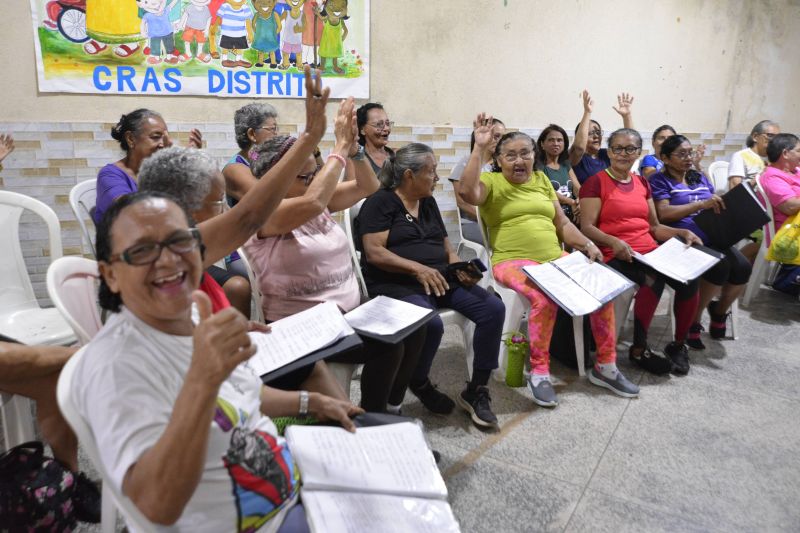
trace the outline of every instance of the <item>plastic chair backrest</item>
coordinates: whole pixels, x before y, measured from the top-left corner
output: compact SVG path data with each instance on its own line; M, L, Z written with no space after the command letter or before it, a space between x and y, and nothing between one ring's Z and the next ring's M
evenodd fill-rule
M88 244L93 257L96 257L92 233L89 229L87 222L94 228L94 224L92 215L94 211L96 203L96 179L90 179L79 183L72 188L69 195L69 202L72 210L80 226L84 238Z
M767 213L770 218L769 222L764 226L767 233L764 240L764 245L768 247L768 243L771 243L776 231L774 220L774 207L772 206L768 196L762 185L761 175L756 177L757 188L760 193L760 196L764 203Z
M93 260L75 256L70 256L57 259L50 266L47 273L47 290L52 301L75 333L81 346L87 344L102 327L102 321L97 299L97 288L99 277L97 262Z
M728 191L728 173L729 163L725 161L713 161L709 167L708 173L717 194L721 194Z
M265 319L263 312L262 299L263 298L258 281L257 277L251 265L244 248L239 248L237 251L247 272L251 288L251 298L256 311L252 318L255 322L263 323Z
M19 228L20 218L26 209L33 212L44 220L48 228L50 258L51 262L63 255L59 218L52 209L40 201L28 196L8 191L0 191L0 248L2 255L0 262L0 305L3 311L12 311L20 309L31 309L39 307L26 267L19 237Z
M361 200L346 210L345 209L344 218L345 232L348 238L349 246L354 269L361 294L362 302L367 301L369 297L360 262L360 255L355 246L357 236L354 229L354 223L355 219L358 215L364 200Z
M86 348L84 347L74 354L68 361L61 371L58 382L56 394L59 407L64 417L72 428L77 436L82 448L86 453L94 466L102 476L104 488L103 493L111 495L117 508L121 511L129 528L136 533L154 532L156 528L142 514L131 500L125 496L113 484L104 466L91 429L80 413L73 397L74 387L72 382L75 369L83 356Z

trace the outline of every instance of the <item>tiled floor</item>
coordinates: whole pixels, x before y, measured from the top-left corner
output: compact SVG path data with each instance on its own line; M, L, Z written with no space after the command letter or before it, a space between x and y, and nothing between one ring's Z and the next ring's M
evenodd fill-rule
M451 504L464 532L594 531L800 531L800 387L796 384L800 374L800 302L763 289L749 310L740 310L738 340L717 342L704 337L708 348L705 352L691 352L692 368L689 376L658 378L642 374L621 357L620 368L643 388L639 399L626 400L593 386L569 369L554 363L553 373L567 383L558 390L560 405L551 411L533 405L528 389L509 389L503 383L492 381L493 406L501 422L501 432L487 433L476 429L460 410L446 417L429 415L412 395L407 395L403 413L423 419L431 445L442 453L441 468L449 489ZM442 390L454 395L462 388L467 374L459 332L448 330L431 374ZM660 315L651 329L652 346L661 348L667 341L668 321ZM631 336L629 322L621 339Z

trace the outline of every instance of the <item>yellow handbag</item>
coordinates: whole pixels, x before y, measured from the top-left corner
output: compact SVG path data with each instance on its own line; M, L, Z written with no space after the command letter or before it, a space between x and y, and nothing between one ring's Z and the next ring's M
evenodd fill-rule
M765 258L770 261L775 261L784 264L800 265L800 212L788 218L776 233L769 247Z

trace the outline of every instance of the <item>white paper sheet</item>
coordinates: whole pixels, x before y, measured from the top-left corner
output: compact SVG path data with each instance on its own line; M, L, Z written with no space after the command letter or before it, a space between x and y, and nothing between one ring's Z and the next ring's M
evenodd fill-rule
M689 247L676 238L671 238L654 250L644 255L634 251L634 258L671 278L685 283L695 279L719 262L718 258L695 248Z
M378 335L391 335L413 324L430 313L429 309L381 295L365 303L344 315L345 319L352 328L369 332Z
M409 422L357 429L353 434L339 427L317 426L289 426L285 432L289 447L299 466L304 487L309 490L338 490L390 494L404 496L446 499L447 489L428 446L418 425Z
M607 302L634 285L632 282L617 272L597 262L592 262L582 253L577 251L552 262L556 266L570 277L576 283L597 300L602 303Z
M311 491L303 489L302 494L303 504L306 510L313 533L358 533L369 532L392 533L458 533L460 528L447 501L376 494L345 492Z
M257 346L257 353L247 362L258 376L271 372L315 351L330 345L338 340L354 333L335 304L330 301L272 323L270 333L250 332L251 341Z
M545 263L540 265L523 267L523 271L537 283L544 290L554 298L556 302L572 316L582 316L592 312L602 306L600 302L584 290L551 263Z

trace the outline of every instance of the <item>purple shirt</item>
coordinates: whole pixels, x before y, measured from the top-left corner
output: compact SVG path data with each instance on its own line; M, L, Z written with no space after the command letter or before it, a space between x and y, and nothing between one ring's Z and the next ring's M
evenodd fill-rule
M713 186L704 174L699 174L700 180L692 185L685 183L678 183L663 172L659 172L650 176L649 181L651 186L654 203L663 200L668 200L670 205L685 205L695 202L701 202L711 198L715 191ZM707 235L703 233L693 220L699 211L680 220L665 224L672 227L690 230L703 240L706 245L714 245L709 243Z
M581 185L589 178L602 171L610 166L610 160L606 149L600 149L596 159L587 153L584 154L578 164L572 167L578 180Z
M120 196L138 191L137 183L125 172L113 163L105 165L99 172L97 178L97 195L95 209L93 215L94 224L99 224L105 212L113 203Z

